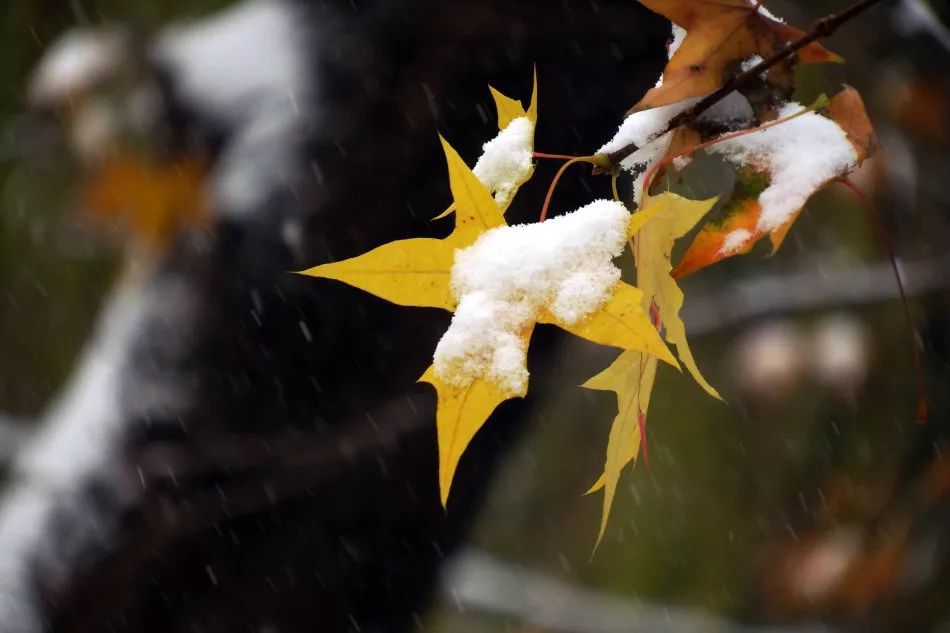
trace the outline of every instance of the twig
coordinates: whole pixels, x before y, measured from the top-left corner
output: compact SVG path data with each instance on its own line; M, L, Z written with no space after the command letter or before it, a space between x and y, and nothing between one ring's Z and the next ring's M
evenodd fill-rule
M832 35L841 26L883 0L861 0L848 8L838 13L831 14L817 21L810 31L794 42L788 44L769 58L744 71L733 76L718 89L671 119L663 130L653 136L651 140L660 137L682 125L693 121L707 110L737 89L743 87L774 66L790 58L801 49L822 38ZM600 173L610 173L616 170L622 161L640 148L635 143L631 143L615 151L605 154L605 161L608 165L606 169L600 168L596 170Z

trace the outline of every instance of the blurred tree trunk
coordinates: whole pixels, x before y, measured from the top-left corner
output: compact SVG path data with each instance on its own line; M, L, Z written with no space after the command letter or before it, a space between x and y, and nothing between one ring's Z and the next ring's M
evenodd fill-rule
M434 400L428 388L416 384L449 317L433 311L401 309L339 284L298 277L286 272L357 254L391 239L440 234L449 226L427 221L448 205L447 179L435 132L445 134L470 163L496 128L487 83L517 97L529 97L532 66L537 65L541 89L540 151L587 154L612 135L622 116L659 70L669 26L629 0L599 2L378 0L295 6L303 46L297 49L314 88L298 105L304 115L280 134L257 136L206 105L231 93L210 84L204 97L184 88L182 63L156 65L165 90L165 129L170 155L211 154L216 182L234 178L252 188L245 208L219 195L210 227L183 235L159 256L130 255L129 273L105 310L98 335L65 395L13 475L0 526L0 581L5 589L0 631L130 631L400 631L409 628L425 607L441 563L463 536L497 461L523 424L533 399L503 405L464 459L447 513L438 504ZM510 213L515 222L535 218L553 167L543 164ZM558 189L558 210L577 208L594 191L607 196L609 183L582 176ZM530 361L542 385L558 339L546 336L547 346ZM241 53L253 59L257 42L246 41ZM267 72L267 63L248 65L246 73ZM235 154L237 144L248 142L254 151ZM266 109L254 124L274 119Z

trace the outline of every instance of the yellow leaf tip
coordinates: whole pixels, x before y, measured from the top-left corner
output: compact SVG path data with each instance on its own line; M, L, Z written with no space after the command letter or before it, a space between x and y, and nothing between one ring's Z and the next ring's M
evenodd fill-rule
M434 366L430 365L424 372L417 380L416 382L426 383L435 386L434 382Z
M600 545L605 535L605 529L601 531L596 540L588 561L590 563L592 562L596 555Z
M603 488L603 477L593 484L588 490L581 495L582 497L591 495L597 492Z
M326 265L319 265L308 269L297 271L289 271L289 273L303 276L318 277L324 277L321 270Z
M450 472L446 472L446 470L440 467L439 479L440 499L443 509L447 511L447 506L451 491L451 488L455 473L454 469Z
M448 206L445 210L438 215L432 218L431 221L439 220L449 216L450 214L454 212L454 203Z
M660 360L665 362L679 371L682 372L682 365L678 360L672 353L666 345L664 345L664 353L658 354L653 354Z

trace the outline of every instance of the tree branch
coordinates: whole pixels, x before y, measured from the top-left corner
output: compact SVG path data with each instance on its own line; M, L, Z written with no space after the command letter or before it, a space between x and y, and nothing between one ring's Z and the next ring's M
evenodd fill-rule
M817 21L811 30L799 39L790 43L767 59L744 71L733 76L718 89L708 95L693 106L672 118L664 129L652 137L651 141L683 125L693 121L710 108L734 91L745 86L774 66L787 60L800 50L819 39L832 35L844 24L883 0L861 0L839 13L831 14ZM605 164L598 165L597 173L611 173L617 169L622 161L640 148L636 144L631 143L615 151L603 155Z
M442 599L444 604L467 614L467 619L478 622L479 618L507 620L513 628L554 633L644 633L659 631L675 631L679 633L832 633L837 630L818 622L801 622L793 626L758 626L741 624L702 610L681 606L644 602L570 583L558 578L504 561L480 550L469 549L460 553L449 564L442 579Z
M899 291L894 283L890 262L841 267L824 265L808 266L776 274L764 274L737 280L721 286L698 285L687 292L690 297L683 309L683 316L688 332L694 337L710 335L753 321L779 315L828 310L838 310L899 299ZM950 289L950 256L923 260L900 262L899 267L909 297L917 297ZM820 262L830 259L818 253L810 259Z

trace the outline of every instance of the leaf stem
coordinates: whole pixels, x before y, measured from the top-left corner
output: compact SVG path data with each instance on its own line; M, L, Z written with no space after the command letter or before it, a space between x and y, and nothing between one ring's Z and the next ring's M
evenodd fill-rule
M559 181L568 168L573 164L582 163L586 163L595 164L595 160L593 156L583 156L579 157L572 157L563 164L556 174L548 190L540 213L539 222L544 222L547 216L553 193Z
M928 415L928 409L922 359L917 344L917 332L902 278L898 266L891 238L882 217L869 197L851 181L845 177L841 177L836 180L852 191L871 218L878 232L880 241L887 252L892 268L898 289L909 334L915 372L915 379L918 399L917 410L917 421L921 423L926 422Z
M537 152L533 152L533 157L536 158L546 159L565 160L570 160L578 157L568 155L552 154Z

